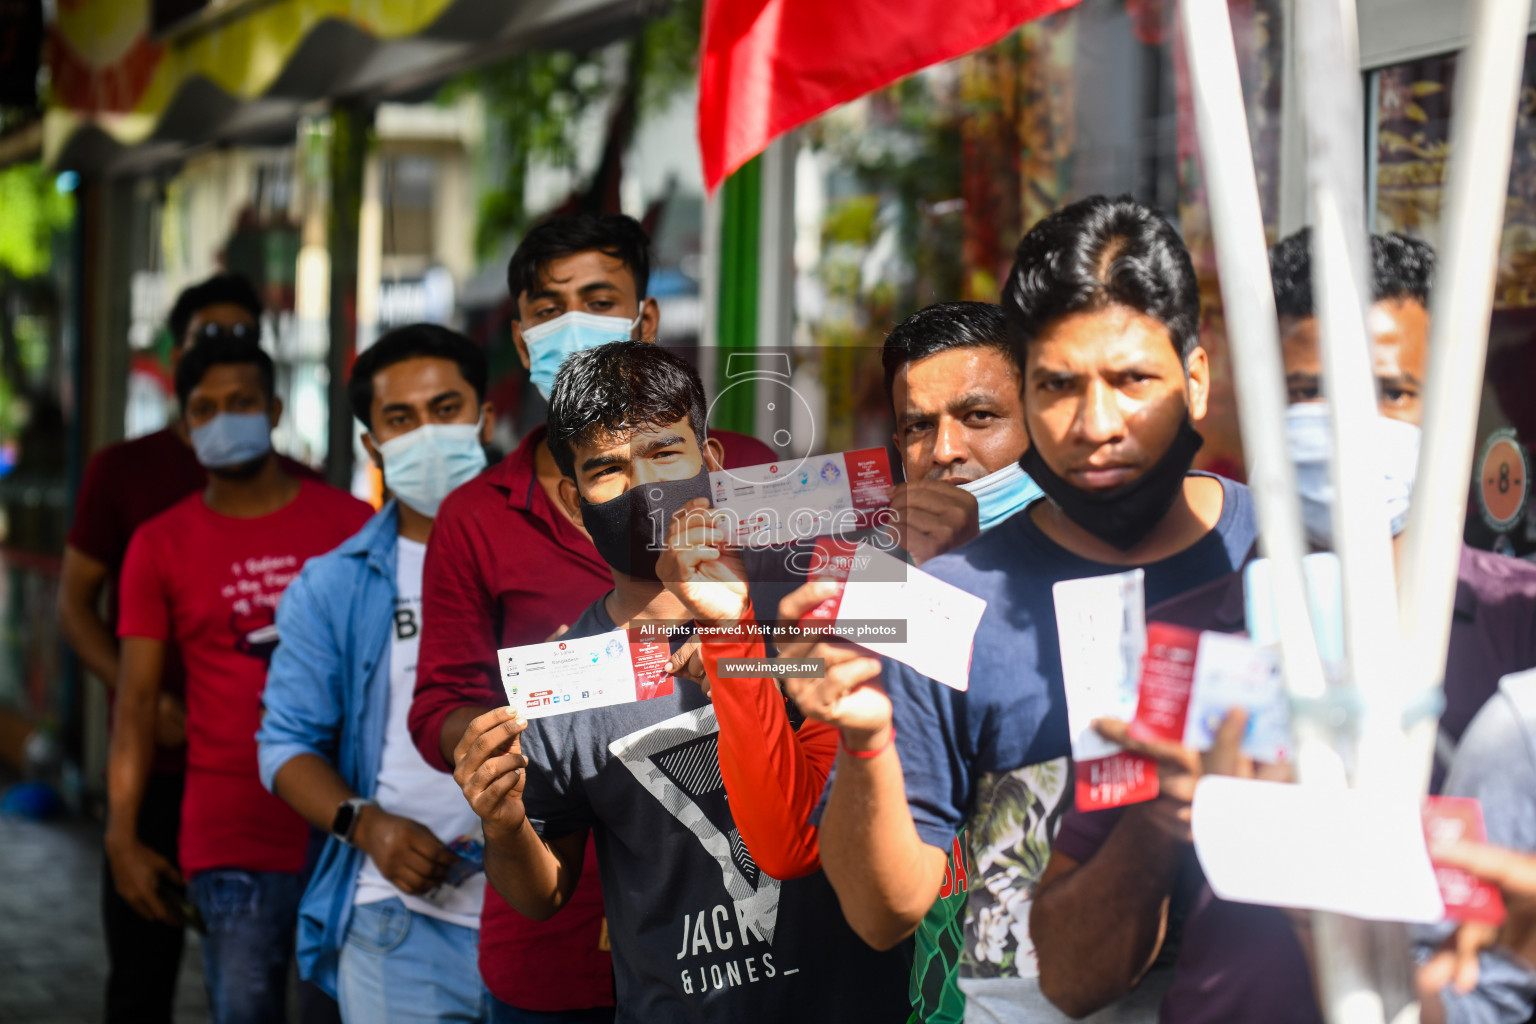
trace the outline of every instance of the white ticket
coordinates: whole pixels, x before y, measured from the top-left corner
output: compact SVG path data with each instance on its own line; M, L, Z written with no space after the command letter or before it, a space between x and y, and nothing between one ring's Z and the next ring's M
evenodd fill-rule
M865 541L857 546L850 555L833 556L831 571L822 574L824 579L847 575L839 594L814 610L806 618L833 620L841 635L874 653L897 661L953 689L966 691L975 632L986 609L986 601L906 563ZM881 640L877 631L888 623L900 623L905 635L902 639Z
M1136 569L1118 574L1057 582L1053 587L1062 670L1074 761L1088 761L1106 757L1121 750L1090 727L1095 718L1112 718L1130 722L1136 715L1141 664L1146 645L1143 570Z
M1191 815L1194 846L1207 880L1218 897L1235 902L1328 911L1365 919L1429 923L1441 920L1445 909L1426 847L1419 801L1412 794L1286 784L1208 775L1197 784Z
M875 512L889 505L893 477L885 448L870 448L710 473L712 506L723 513L734 527L737 544L761 545L783 543L829 535L843 536L876 525Z
M1260 646L1242 636L1208 631L1201 633L1185 726L1183 745L1204 752L1214 745L1216 733L1230 709L1241 707L1249 713L1243 744L1244 753L1260 763L1281 764L1291 760L1289 709L1276 648Z
M636 640L623 628L583 638L570 638L498 650L498 659L509 705L529 719L632 702L672 693L673 678L663 672L671 650L665 640Z

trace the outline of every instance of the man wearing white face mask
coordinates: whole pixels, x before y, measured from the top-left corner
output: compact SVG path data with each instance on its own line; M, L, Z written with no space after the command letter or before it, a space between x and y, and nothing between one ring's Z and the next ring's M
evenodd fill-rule
M258 745L262 783L331 838L301 903L298 950L301 973L337 996L344 1021L386 1021L408 1009L412 1020L468 1022L484 1020L484 996L475 961L483 889L478 821L450 779L424 764L407 730L422 620L422 566L435 515L447 493L484 470L493 412L484 398L488 367L484 353L466 337L445 328L422 323L387 333L356 360L348 387L353 413L367 430L361 437L394 497L362 530L333 552L311 561L285 595L277 620L281 641L271 666Z
M1081 1008L1094 1009L1122 997L1146 963L1175 959L1175 975L1161 1007L1162 1021L1320 1022L1318 1007L1295 994L1312 992L1307 959L1287 917L1276 909L1228 903L1215 897L1199 872L1186 830L1168 827L1188 811L1188 803L1171 794L1191 792L1201 755L1173 745L1152 753L1163 761L1160 797L1135 808L1065 814L1030 922L1038 945L1051 943L1052 961L1063 966L1054 982ZM1379 516L1396 537L1404 527L1417 464L1429 328L1428 305L1435 255L1424 243L1394 235L1371 238L1373 304L1369 313L1381 418L1371 426L1381 481ZM1536 566L1463 547L1445 677L1444 746L1453 746L1478 710L1497 690L1500 677L1536 664ZM1297 468L1307 534L1314 548L1330 548L1332 490L1328 482L1329 427L1313 298L1309 234L1304 231L1280 241L1270 253L1288 393L1287 438ZM1148 610L1147 619L1198 629L1237 632L1244 629L1244 586L1238 571ZM1444 766L1438 762L1432 788L1438 792ZM1120 955L1105 957L1108 942Z

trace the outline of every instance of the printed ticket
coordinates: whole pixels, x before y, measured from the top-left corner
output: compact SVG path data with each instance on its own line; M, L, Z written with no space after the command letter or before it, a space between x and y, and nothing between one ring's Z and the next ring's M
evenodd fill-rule
M1108 717L1131 722L1136 712L1142 659L1147 643L1144 604L1144 573L1139 569L1117 574L1058 582L1052 587L1074 765L1076 807L1080 810L1097 810L1150 799L1158 793L1155 764L1151 759L1132 754L1099 735L1092 727L1093 720Z
M724 513L734 528L738 545L778 544L830 535L842 536L877 525L875 512L888 506L894 480L885 448L870 448L710 473L713 508Z
M670 644L664 640L640 640L638 631L616 630L583 638L571 638L498 650L498 660L509 705L530 719L638 701L672 693L673 679L663 671L670 656Z
M1422 812L1422 823L1436 879L1446 910L1446 917L1453 920L1480 922L1497 926L1504 922L1506 910L1498 888L1461 868L1442 865L1434 860L1434 846L1462 841L1485 842L1487 835L1479 801L1473 798L1440 796L1425 797Z
M975 632L986 609L986 601L906 563L865 541L848 552L848 544L818 543L817 551L824 564L810 575L814 579L834 579L843 583L839 593L808 613L804 619L830 621L839 626L850 626L843 634L873 653L898 661L953 689L966 691ZM905 637L884 642L875 632L866 634L860 627L895 621L905 623Z
M1184 745L1198 751L1211 750L1222 721L1233 708L1244 708L1249 715L1242 750L1249 757L1264 764L1284 764L1291 760L1289 708L1276 648L1257 645L1243 636L1208 631L1201 634L1190 701L1182 739Z

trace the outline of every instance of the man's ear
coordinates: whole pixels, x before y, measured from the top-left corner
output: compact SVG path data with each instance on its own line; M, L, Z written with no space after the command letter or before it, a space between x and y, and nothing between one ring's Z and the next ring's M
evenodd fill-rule
M284 409L284 405L282 399L274 394L271 399L269 420L271 427L275 429L281 419Z
M373 465L382 471L383 467L382 457L370 432L364 431L359 434L363 446Z
M578 525L582 525L579 493L575 481L563 475L558 484L558 493L560 502L569 518Z
M713 472L722 470L724 454L723 447L717 439L710 437L705 440L703 448L703 460L708 471Z
M642 302L640 312L640 323L638 329L638 340L654 342L658 339L659 321L659 305L655 298L649 297Z
M1203 347L1197 346L1191 353L1186 362L1186 389L1190 420L1197 422L1206 417L1210 389L1210 372L1208 354Z
M480 437L481 444L489 445L493 439L496 413L493 403L487 401L481 404L480 414L482 422Z
M511 324L514 347L525 371L531 368L531 359L527 343L523 337L520 320L514 319Z

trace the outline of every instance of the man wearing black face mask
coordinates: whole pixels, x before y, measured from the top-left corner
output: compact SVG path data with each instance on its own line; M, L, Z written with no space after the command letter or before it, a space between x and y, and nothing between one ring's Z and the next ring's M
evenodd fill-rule
M784 1021L904 1020L910 953L875 953L845 923L824 874L779 882L761 870L740 838L719 765L720 724L706 695L691 681L663 676L648 699L527 722L510 706L476 717L457 746L455 776L484 825L486 878L519 913L542 921L564 907L580 878L589 832L594 834L614 965L618 1022L687 1021L774 1024ZM720 468L720 445L704 435L704 394L698 376L685 361L651 344L620 342L570 355L557 376L550 405L548 444L562 471L560 499L612 568L613 589L575 620L565 640L629 629L632 643L643 623L687 623L684 603L658 579L657 566L676 512L709 493L709 472Z
M1200 440L1191 423L1204 415L1208 390L1208 358L1198 344L1198 292L1190 258L1173 228L1157 213L1127 198L1092 197L1047 217L1022 239L1002 302L1023 371L1024 417L1032 443L1022 465L1048 496L959 549L926 563L923 569L988 601L974 644L967 691L955 691L885 658L876 673L835 673L858 656L845 647L786 645L785 657L826 657L825 679L789 679L788 687L804 712L839 727L843 745L819 830L822 862L854 929L879 949L909 935L941 886L947 850L957 830L968 829L973 860L960 986L967 993L967 1019L1034 1022L1066 1019L1040 992L1036 957L1027 929L1031 901L1061 814L1070 802L1068 729L1051 585L1141 567L1149 605L1239 567L1255 539L1249 494L1241 485L1189 471ZM810 584L785 599L779 617L796 618L827 596L825 584ZM1119 1004L1112 1019L1145 1020L1155 1016L1156 997Z

